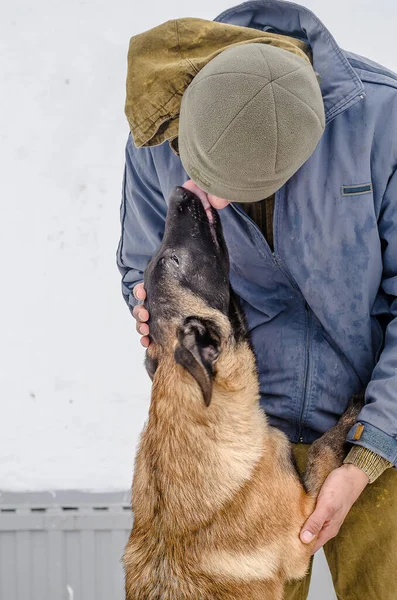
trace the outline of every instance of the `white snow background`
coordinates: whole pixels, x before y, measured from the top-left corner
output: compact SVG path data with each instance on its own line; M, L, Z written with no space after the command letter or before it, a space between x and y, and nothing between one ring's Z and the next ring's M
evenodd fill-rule
M0 273L1 279L0 310L0 489L17 491L69 489L100 490L124 490L130 487L135 447L148 410L149 380L143 367L143 353L133 321L122 299L115 254L120 232L119 209L128 124L124 116L126 61L129 37L169 19L190 16L211 19L233 3L217 0L163 2L76 0L3 0L0 9L0 205ZM395 39L397 4L391 0L308 0L304 3L321 18L343 48L361 53L397 71Z

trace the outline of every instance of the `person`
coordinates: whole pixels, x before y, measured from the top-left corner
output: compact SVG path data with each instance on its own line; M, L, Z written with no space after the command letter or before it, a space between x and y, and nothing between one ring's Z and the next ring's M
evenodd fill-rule
M122 232L117 254L124 297L135 318L143 346L149 345L149 315L144 305L143 271L161 242L169 193L174 186L183 184L218 208L230 254L231 282L245 311L258 363L262 403L271 424L285 432L291 441L299 469L303 469L308 445L335 424L352 394L365 388L365 405L347 439L348 453L343 466L331 473L320 492L315 510L301 529L301 542L306 543L316 538L314 552L324 545L337 596L344 599L393 600L397 593L397 475L395 469L397 453L397 75L369 59L342 50L320 20L305 7L277 0L259 0L241 4L225 11L213 21L267 32L282 41L284 36L295 39L303 58L274 45L241 43L217 54L203 66L183 92L180 108L177 154L168 143L137 147L131 134L128 138L121 210ZM311 574L289 586L285 597L290 600L307 598Z

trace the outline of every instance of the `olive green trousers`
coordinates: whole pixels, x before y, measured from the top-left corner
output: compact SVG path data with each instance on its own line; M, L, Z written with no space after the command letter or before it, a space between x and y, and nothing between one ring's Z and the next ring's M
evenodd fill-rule
M368 485L349 512L337 536L325 544L324 550L331 573L338 600L397 600L397 469L388 469L373 483ZM302 580L288 584L284 596L284 600L306 600L309 591L311 568L309 574ZM309 445L293 444L293 450L299 470L303 472ZM321 592L315 599L322 600Z

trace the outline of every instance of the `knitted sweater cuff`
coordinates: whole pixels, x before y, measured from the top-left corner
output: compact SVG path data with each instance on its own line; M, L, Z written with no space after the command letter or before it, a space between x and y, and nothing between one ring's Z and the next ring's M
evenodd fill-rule
M350 450L344 461L345 464L353 464L363 470L369 478L369 483L373 483L384 471L393 466L394 465L374 452L364 447L355 444Z

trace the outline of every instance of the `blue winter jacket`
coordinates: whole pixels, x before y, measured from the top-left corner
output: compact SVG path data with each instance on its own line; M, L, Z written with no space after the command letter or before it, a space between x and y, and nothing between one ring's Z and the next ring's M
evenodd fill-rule
M366 386L366 404L348 436L348 441L369 448L396 465L397 457L397 75L370 60L340 49L330 33L313 13L302 6L277 0L257 0L243 3L224 12L214 20L296 36L311 45L314 68L320 74L327 126L315 152L291 179L276 193L274 220L274 253L270 248L260 230L238 205L231 204L220 212L231 261L231 282L244 307L257 357L261 387L261 400L271 423L285 432L292 442L312 442L333 425L346 407L349 396ZM143 279L143 270L161 242L167 207L166 202L173 187L189 179L178 157L170 149L168 142L152 148L136 148L130 136L127 145L121 211L122 233L118 251L118 265L122 275L123 295L131 307L135 305L131 288Z

